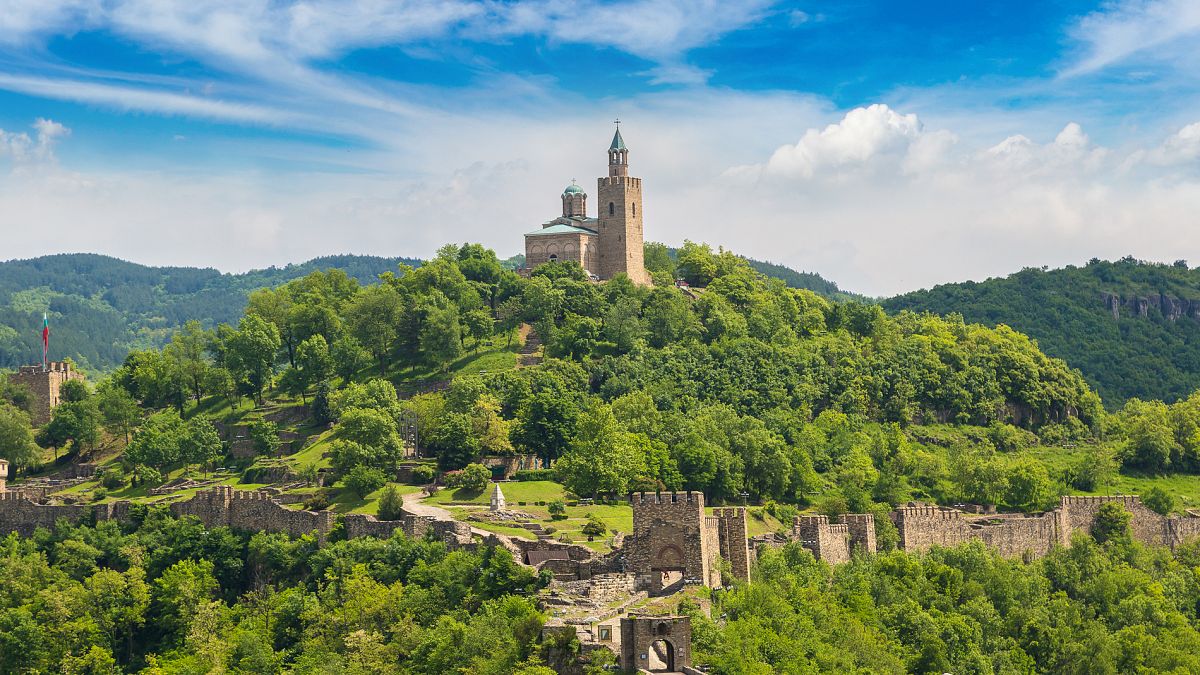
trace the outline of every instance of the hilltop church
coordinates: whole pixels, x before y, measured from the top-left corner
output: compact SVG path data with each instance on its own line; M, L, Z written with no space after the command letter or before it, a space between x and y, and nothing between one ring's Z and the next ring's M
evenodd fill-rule
M579 263L593 279L606 280L625 272L634 283L647 284L651 282L644 268L643 247L642 181L628 174L628 150L620 134L619 123L608 151L608 176L598 178L598 216L593 218L587 215L587 193L573 181L561 195L562 215L543 224L541 228L525 235L526 270L531 270L549 261L573 261Z

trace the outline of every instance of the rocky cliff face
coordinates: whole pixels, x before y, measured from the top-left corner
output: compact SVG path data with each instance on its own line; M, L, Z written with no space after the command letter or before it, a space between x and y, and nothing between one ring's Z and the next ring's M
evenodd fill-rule
M1200 300L1192 300L1174 297L1165 293L1150 294L1143 296L1130 295L1124 297L1114 293L1104 292L1101 297L1105 307L1111 314L1114 320L1119 320L1123 310L1129 315L1135 317L1148 317L1151 306L1156 308L1164 318L1172 322L1184 316L1200 320Z

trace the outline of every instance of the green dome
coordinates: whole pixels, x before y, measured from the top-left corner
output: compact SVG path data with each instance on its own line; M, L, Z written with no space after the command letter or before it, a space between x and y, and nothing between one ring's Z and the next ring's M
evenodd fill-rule
M582 188L576 184L574 182L564 190L564 194L585 194Z

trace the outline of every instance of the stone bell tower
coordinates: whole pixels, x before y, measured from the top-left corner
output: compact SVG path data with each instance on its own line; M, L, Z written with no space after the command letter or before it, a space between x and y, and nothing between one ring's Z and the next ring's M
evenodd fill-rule
M608 176L598 178L598 220L599 276L603 279L610 279L618 273L626 273L634 283L647 284L649 280L644 268L643 246L642 179L628 176L628 151L620 132L618 125L608 152Z

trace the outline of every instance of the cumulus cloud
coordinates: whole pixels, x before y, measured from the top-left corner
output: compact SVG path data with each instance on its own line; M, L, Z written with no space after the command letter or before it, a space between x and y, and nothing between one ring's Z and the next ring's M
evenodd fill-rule
M55 161L54 149L58 141L70 134L70 129L55 121L39 117L32 126L35 132L32 137L26 132L10 132L0 129L0 157L7 156L11 159L14 170L22 170L34 165Z
M883 104L850 110L836 123L808 129L797 143L780 146L759 163L737 166L724 174L725 183L712 196L700 195L692 216L699 222L719 217L737 223L741 208L763 237L738 229L739 238L771 241L769 246L749 245L758 254L780 258L828 274L848 288L885 295L941 282L1005 274L1029 265L1078 263L1091 257L1114 258L1129 254L1161 260L1200 256L1200 244L1190 232L1200 200L1195 158L1200 156L1200 124L1187 126L1152 147L1113 149L1097 145L1077 122L1068 122L1046 141L1018 133L991 142L985 137L965 138L950 129L928 129L915 115L898 112Z

